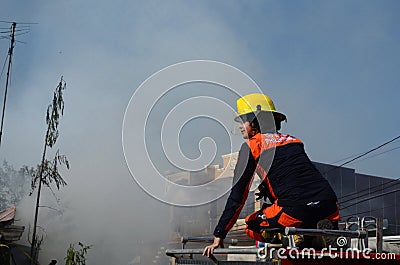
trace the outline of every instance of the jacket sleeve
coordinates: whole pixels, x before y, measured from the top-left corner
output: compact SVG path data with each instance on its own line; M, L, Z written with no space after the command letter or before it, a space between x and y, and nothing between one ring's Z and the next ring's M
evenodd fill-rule
M252 154L248 145L244 143L241 148L239 152L238 160L234 170L233 185L223 213L219 220L218 224L213 232L215 237L225 238L230 229L232 228L236 221L246 201L256 167L256 162Z

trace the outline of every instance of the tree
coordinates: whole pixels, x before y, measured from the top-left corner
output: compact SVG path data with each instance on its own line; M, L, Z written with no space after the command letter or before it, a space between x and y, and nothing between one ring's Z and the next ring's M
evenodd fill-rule
M59 190L61 186L68 185L59 173L59 166L64 164L68 170L69 168L69 163L65 155L60 155L59 150L56 151L54 157L49 160L46 157L48 149L52 149L56 143L59 135L58 127L60 118L64 113L64 108L63 91L66 87L66 84L62 76L54 92L53 97L52 104L49 105L47 109L46 120L47 127L44 144L41 162L36 169L26 167L25 169L32 177L32 184L31 182L32 193L37 187L37 193L33 231L31 246L31 265L37 260L38 253L40 249L40 244L41 240L37 235L37 226L40 203L41 188L43 184L50 188L51 184L54 184L57 188Z
M77 244L81 247L80 248L79 250L75 250L75 244L70 244L70 246L67 251L67 256L65 257L65 261L66 261L65 265L85 265L86 263L86 257L87 251L92 247L90 246L85 246L80 242Z
M29 176L25 170L25 167L20 168L22 169L17 170L11 165L6 161L4 161L2 167L0 167L0 210L6 209L9 206L17 204L22 198L28 194L28 190Z

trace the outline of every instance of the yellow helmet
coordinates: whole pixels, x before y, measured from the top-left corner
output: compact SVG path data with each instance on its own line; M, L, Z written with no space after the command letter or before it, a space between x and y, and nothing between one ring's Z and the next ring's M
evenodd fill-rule
M266 95L262 94L254 93L256 94L249 94L237 100L237 113L240 115L234 118L235 121L239 122L241 121L241 117L247 114L253 113L257 115L258 113L263 112L271 112L274 116L274 117L280 121L286 120L286 116L281 113L276 111L273 101Z

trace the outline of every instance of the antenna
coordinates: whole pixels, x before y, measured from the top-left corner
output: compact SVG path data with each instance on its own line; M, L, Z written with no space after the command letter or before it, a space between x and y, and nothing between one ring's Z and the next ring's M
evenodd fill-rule
M6 80L6 84L4 96L2 111L1 125L0 132L0 147L1 145L3 131L3 128L5 112L6 103L8 88L11 65L13 51L15 40L15 34L16 22L13 22L11 26L11 39L10 46L8 54L9 57L7 75Z

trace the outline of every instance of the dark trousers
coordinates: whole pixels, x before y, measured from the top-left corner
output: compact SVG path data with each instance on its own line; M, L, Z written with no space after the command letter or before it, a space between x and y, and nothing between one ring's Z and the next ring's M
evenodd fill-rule
M261 230L268 228L300 227L303 228L317 228L317 222L323 219L331 220L337 230L337 222L340 218L339 211L336 201L330 200L328 201L321 201L317 204L306 205L291 207L286 206L284 207L280 206L276 203L270 205L264 204L262 209L246 217L246 233L252 238L258 241L265 242L264 238L261 234Z

